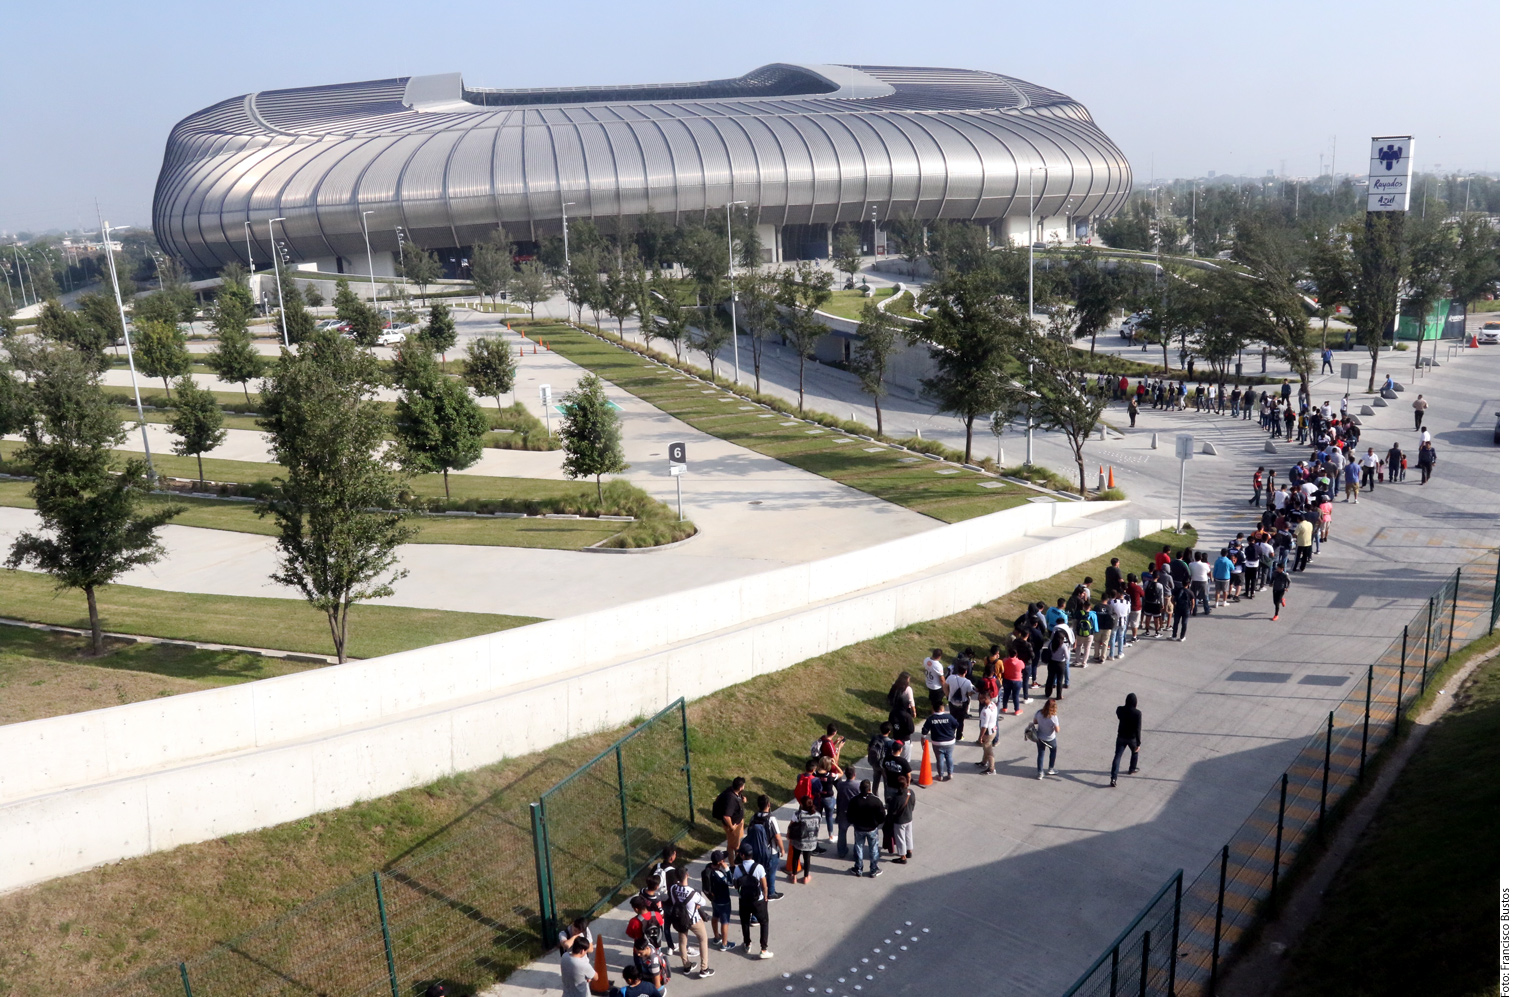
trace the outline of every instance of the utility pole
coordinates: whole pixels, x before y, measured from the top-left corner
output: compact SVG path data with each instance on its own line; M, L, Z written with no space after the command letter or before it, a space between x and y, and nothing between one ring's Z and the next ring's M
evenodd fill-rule
M148 478L150 483L156 480L156 473L153 465L142 402L135 367L130 335L120 291L110 240L108 225L98 215L97 204L97 218L100 223L113 291L121 321L135 401L139 417L139 423L148 471Z

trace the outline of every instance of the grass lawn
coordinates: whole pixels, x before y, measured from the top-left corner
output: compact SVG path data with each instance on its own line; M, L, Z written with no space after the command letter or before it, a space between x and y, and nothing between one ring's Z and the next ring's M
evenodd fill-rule
M845 436L831 429L815 434L817 427L785 417L726 392L703 394L704 385L611 344L563 325L542 325L533 330L562 355L702 431L945 522L956 522L1023 504L1033 492L1008 483L994 490L982 488L980 483L993 480L975 472Z
M1500 826L1499 817L1499 657L1495 657L1481 666L1460 691L1451 710L1432 726L1417 752L1389 792L1372 824L1327 892L1322 909L1292 959L1278 997L1303 997L1381 994L1495 995L1498 975L1491 957L1498 943Z
M862 305L869 300L881 307L884 301L891 297L894 293L891 283L873 284L874 293L872 297L865 297L861 289L847 290L834 290L830 298L817 310L839 317L856 321L862 319Z
M473 829L482 814L517 811L621 734L613 731L568 742L534 755L505 761L426 786L280 826L125 861L0 897L0 994L79 990L106 983L146 965L193 955L406 854L422 842L434 848ZM828 720L836 720L849 740L842 755L849 762L863 755L868 733L884 716L885 691L901 667L914 670L933 645L952 650L1001 641L1028 599L1053 600L1117 555L1132 563L1147 563L1164 543L1183 546L1180 536L1164 532L1120 547L1062 573L968 611L857 644L721 691L691 704L689 714L698 842L708 848L717 838L708 818L711 801L736 773L747 776L750 802L761 792L787 801L799 765ZM507 906L535 907L533 881L520 884L521 894L500 898Z
M301 600L180 593L113 584L97 593L102 624L107 630L181 640L195 640L308 653L334 653L325 616ZM539 621L528 617L357 604L349 615L349 654L365 658L503 630ZM35 622L87 628L87 608L83 594L73 590L58 591L49 577L29 571L0 571L0 615Z
M0 626L0 725L106 707L291 673L321 666L242 652L208 650L109 640L106 654L99 658L88 657L88 638L11 626Z

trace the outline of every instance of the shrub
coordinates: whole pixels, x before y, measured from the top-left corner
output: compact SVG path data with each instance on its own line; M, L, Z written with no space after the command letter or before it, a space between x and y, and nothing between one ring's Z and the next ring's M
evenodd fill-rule
M1126 500L1127 496L1121 489L1117 488L1111 487L1098 494L1095 499L1099 501L1117 501Z

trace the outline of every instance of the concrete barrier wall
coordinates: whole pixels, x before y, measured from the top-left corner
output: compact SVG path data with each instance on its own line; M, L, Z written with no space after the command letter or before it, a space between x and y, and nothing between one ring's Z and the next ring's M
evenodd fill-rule
M11 795L0 806L0 891L120 859L280 823L417 785L649 715L679 696L693 698L909 624L957 612L1070 566L1157 527L1157 523L1122 519L1076 531L1030 548L942 568L945 563L1005 541L1008 528L1067 519L1074 504L1037 504L819 562L597 613L271 680L0 728L0 752ZM539 673L564 648L605 648L606 654L566 672Z

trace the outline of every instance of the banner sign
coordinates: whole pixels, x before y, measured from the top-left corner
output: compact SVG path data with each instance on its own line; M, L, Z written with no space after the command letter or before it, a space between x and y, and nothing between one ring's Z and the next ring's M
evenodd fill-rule
M1367 188L1369 212L1388 211L1406 211L1409 206L1413 144L1413 136L1391 136L1372 138L1370 165Z

